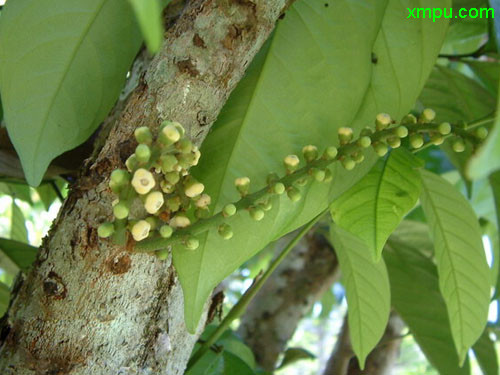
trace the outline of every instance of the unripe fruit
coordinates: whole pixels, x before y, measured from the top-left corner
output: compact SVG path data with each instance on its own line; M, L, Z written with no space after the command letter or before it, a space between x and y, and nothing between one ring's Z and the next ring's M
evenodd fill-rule
M485 139L486 138L488 134L488 130L484 127L478 127L480 128L476 129L475 134L478 138L483 139Z
M233 237L233 233L232 229L230 225L223 223L225 224L221 224L218 228L218 232L221 237L226 240L228 240L232 238Z
M199 246L199 241L197 238L193 237L189 237L184 240L184 244L187 250L196 250Z
M312 145L308 145L303 147L302 152L306 161L309 162L311 162L317 159L318 157L318 150L316 146Z
M157 218L154 216L150 216L144 219L150 224L151 228L151 230L155 230L157 228L158 224L158 218Z
M378 142L373 145L373 146L375 153L380 157L382 157L386 155L388 151L388 146L384 143Z
M331 182L333 179L333 174L329 168L326 168L325 171L325 177L323 182Z
M183 228L188 227L191 223L188 217L182 214L179 214L175 216L169 221L169 225L173 228L177 229L178 228Z
M222 215L225 217L229 217L234 215L236 213L237 209L235 205L230 203L230 204L225 205L222 211Z
M405 126L403 126L401 125L394 130L394 134L398 137L400 138L404 138L408 136L408 128Z
M324 180L325 176L325 171L323 170L318 169L314 169L312 172L313 175L316 181L321 182ZM307 183L307 180L306 181Z
M405 116L404 116L402 120L401 119L401 124L415 124L417 123L417 119L413 114L409 114Z
M376 123L376 128L378 131L383 130L388 127L391 123L392 120L391 119L390 115L385 113L381 113L377 115L376 118L375 125Z
M193 147L192 143L189 139L185 138L182 138L176 143L176 147L180 152L185 153L189 153L192 151Z
M174 171L176 166L178 162L177 158L173 155L169 154L170 155L165 155L161 157L161 166L163 173L166 173Z
M337 156L338 152L337 148L333 146L329 146L325 151L323 155L323 158L326 160L332 160Z
M113 206L113 212L114 216L118 219L123 219L127 217L129 213L129 209L128 205L123 202L120 202Z
M458 139L453 142L452 147L453 150L458 153L463 152L465 149L465 145L462 139Z
M145 194L149 193L151 189L155 186L155 181L152 173L145 169L141 168L135 171L133 178L131 183L134 188L138 194Z
M342 127L338 129L338 136L340 144L343 145L347 144L351 142L353 137L353 129L348 127Z
M172 236L173 232L173 228L168 225L162 225L159 229L159 233L162 238L169 238Z
M424 142L424 140L421 134L415 133L416 134L411 134L409 139L410 143L410 144L413 148L417 149L423 146Z
M132 228L131 232L133 237L135 241L140 241L148 237L151 227L149 223L145 220L139 220Z
M195 202L195 206L202 209L207 209L211 202L211 197L207 194L202 194Z
M133 154L126 160L125 164L128 171L131 172L137 169L139 163L135 154Z
M355 168L356 163L353 159L349 157L344 157L341 162L343 166L346 170L351 170Z
M431 143L435 145L441 145L444 141L444 139L442 135L440 134L433 134L430 138Z
M177 196L173 196L175 197L171 197L167 198L165 205L167 209L171 212L175 212L178 211L181 205L181 198Z
M301 194L299 190L293 187L292 187L287 191L287 195L290 200L295 203L301 199Z
M167 249L162 249L158 251L155 254L158 259L162 261L168 259L169 254L169 250Z
M265 215L264 211L260 208L256 207L250 207L249 210L250 215L255 221L259 221L263 219Z
M197 163L196 156L192 153L181 154L183 153L177 155L177 160L179 165L183 168L188 169L192 166L196 165Z
M110 178L110 182L111 182L117 186L121 186L126 185L129 183L130 179L130 175L127 171L120 169L116 169L111 173Z
M140 144L136 147L135 154L137 159L140 163L144 163L148 162L151 156L151 151L148 145L144 144Z
M165 145L169 145L174 143L178 141L181 137L181 135L178 129L172 124L168 124L162 128L159 134L158 138L161 143Z
M261 208L265 211L270 211L272 208L272 202L269 200L265 200L267 201L262 202L260 205Z
M400 147L401 143L401 139L399 137L393 136L395 137L388 137L387 140L388 145L393 148L397 148Z
M451 125L447 122L443 122L438 126L438 130L440 134L445 135L449 134L451 131Z
M361 152L355 152L357 153L353 153L351 156L355 163L359 164L360 163L364 161L365 157L363 153Z
M250 179L247 177L238 177L240 178L236 178L234 183L241 196L245 196L247 195L249 191Z
M151 132L149 128L146 126L141 126L143 127L136 128L134 132L134 135L138 143L150 145L152 142L153 137Z
M160 187L163 192L167 194L173 193L175 190L175 186L165 181L161 181L160 183Z
M178 172L169 172L165 173L165 180L169 183L173 185L177 184L179 182L180 178L180 176Z
M363 148L367 148L370 147L371 143L371 138L367 136L362 136L358 141L358 145Z
M273 193L278 194L283 194L285 190L285 185L283 183L279 182L278 182L274 184L272 188Z
M193 198L199 195L203 192L204 188L204 185L196 180L190 176L187 176L185 180L184 181L184 191L185 195L191 198Z
M298 168L300 161L297 155L289 155L284 158L284 165L288 172L292 172L296 170Z
M422 112L420 119L422 123L429 123L433 121L435 119L436 115L435 111L433 109L427 108Z
M144 206L147 212L151 214L155 214L162 206L164 202L164 198L162 193L158 191L155 191L148 194L145 201Z
M114 232L114 224L110 222L100 224L97 231L99 237L104 238L110 237Z

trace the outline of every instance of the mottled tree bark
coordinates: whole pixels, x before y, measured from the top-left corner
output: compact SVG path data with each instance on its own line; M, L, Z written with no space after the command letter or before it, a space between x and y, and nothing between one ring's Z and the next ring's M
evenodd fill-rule
M256 357L257 363L266 370L271 371L275 369L279 354L283 352L301 320L312 306L333 283L338 275L338 263L332 248L323 236L312 233L302 239L265 284L251 303L242 319L239 332L246 343L250 346Z
M401 333L405 325L397 314L392 313L383 336L379 343L366 359L365 369L361 370L358 363L351 346L347 318L345 320L333 351L323 375L390 375L399 355L399 351L401 342Z
M191 0L176 24L168 31L162 51L153 59L139 85L130 96L107 137L83 169L42 247L32 270L14 295L8 314L4 317L0 337L0 374L90 375L129 374L182 374L195 341L204 324L203 320L196 335L187 334L183 321L182 292L170 260L160 261L150 254L135 254L131 242L124 248L98 238L96 228L102 222L110 219L112 195L108 188L109 174L115 167L123 167L124 160L134 151L133 129L146 124L154 130L163 119L181 121L194 143L200 145L228 96L271 31L285 6L285 0Z

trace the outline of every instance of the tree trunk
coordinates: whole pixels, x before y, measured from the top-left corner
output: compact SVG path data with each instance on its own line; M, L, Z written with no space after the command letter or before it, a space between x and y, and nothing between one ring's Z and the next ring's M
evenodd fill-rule
M379 343L366 359L365 369L361 370L350 343L347 316L344 320L341 332L323 375L390 375L394 365L398 359L401 340L401 333L404 327L404 323L396 313L392 313L383 336Z
M252 301L242 319L239 331L246 344L250 346L256 357L257 363L266 370L271 371L275 369L278 356L282 353L300 321L324 292L331 286L338 275L338 263L332 248L323 236L311 233L300 241L295 248L277 269Z
M154 58L140 84L130 97L103 145L98 148L71 189L70 193L41 248L32 270L13 297L8 314L4 317L0 337L0 373L5 374L89 375L130 374L182 374L193 346L204 325L202 320L196 335L189 335L184 327L182 292L170 260L162 261L151 255L134 253L132 240L124 249L98 237L96 229L101 222L110 220L112 195L108 188L109 174L115 167L123 167L124 160L134 151L133 129L146 124L154 130L163 119L180 121L195 144L201 143L230 93L269 34L285 6L285 0L192 0L167 36L162 51Z

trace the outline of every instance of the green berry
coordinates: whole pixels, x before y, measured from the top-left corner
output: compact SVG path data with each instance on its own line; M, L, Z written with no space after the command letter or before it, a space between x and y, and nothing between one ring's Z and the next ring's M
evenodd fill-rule
M191 152L193 148L193 144L192 143L189 139L185 138L181 138L176 144L176 147L180 152L185 153L189 153Z
M462 139L457 139L452 143L452 147L455 152L460 153L464 151L465 149L465 145Z
M184 240L184 244L187 250L196 250L199 246L199 241L197 238L193 237L189 237Z
M401 125L394 130L394 134L398 137L400 138L404 138L408 136L408 128L405 126Z
M338 136L340 144L343 145L347 144L351 142L353 137L353 129L348 127L342 127L338 129Z
M378 142L373 145L373 146L375 153L380 157L382 157L386 155L388 151L388 146L384 143Z
M259 221L263 219L265 215L264 211L261 208L257 207L250 207L249 210L250 215L255 221Z
M173 185L177 184L179 182L180 178L180 176L178 172L169 172L165 173L165 180L169 183Z
M323 155L323 159L328 160L333 160L337 156L338 152L337 148L333 146L329 146L325 151Z
M301 199L301 194L299 190L293 187L292 187L287 191L287 195L290 200L295 203Z
M111 184L117 187L122 187L128 184L130 180L130 175L127 171L120 169L116 169L111 173L110 180L110 184Z
M333 179L333 174L329 168L326 168L325 171L325 177L323 181L324 182L331 182Z
M181 198L178 196L174 196L168 198L165 203L166 208L171 212L175 212L178 211L181 205Z
M97 230L98 234L99 237L104 238L110 237L114 232L114 224L110 222L107 222L100 225L99 226Z
M139 166L139 163L135 154L133 154L126 160L125 164L127 168L128 171L131 172L135 171Z
M396 136L392 136L394 137L388 137L387 140L388 145L393 148L397 148L400 147L401 143L401 139L398 137Z
M166 225L162 225L159 229L159 233L162 238L169 238L172 236L173 232L173 228L168 225L164 224Z
M441 145L444 141L444 139L442 135L440 134L433 134L430 138L431 143L435 145Z
M413 148L417 149L422 147L424 143L424 140L422 135L418 133L414 133L416 134L411 134L409 139L410 143Z
M272 208L272 203L269 199L265 201L260 204L260 207L265 211L270 211Z
M222 211L223 216L225 217L229 217L234 215L237 211L237 209L235 205L230 203L225 205Z
M351 156L355 163L358 164L364 161L365 157L363 153L361 152L355 152L357 153L353 153Z
M325 171L323 170L318 169L314 169L312 172L313 175L315 180L319 182L320 182L324 181L325 177Z
M488 130L484 127L478 127L480 128L476 129L475 134L478 138L483 139L485 139L486 138L488 134Z
M362 136L358 141L358 145L363 148L367 148L370 147L371 143L371 138L367 136Z
M127 217L129 213L129 209L128 205L123 202L118 202L113 208L113 212L114 216L118 219L124 219Z
M422 112L420 119L420 121L424 123L428 123L432 122L435 118L436 117L436 113L433 109L427 108Z
M401 124L416 124L417 122L417 118L412 114L408 114L401 120Z
M137 159L140 163L144 163L148 162L151 156L151 151L148 145L144 144L139 144L135 150L135 154Z
M284 184L280 182L277 182L273 185L272 190L275 194L283 194L285 190L285 186Z
M223 223L225 224L221 224L218 228L218 232L221 237L226 240L228 240L232 238L233 237L233 233L232 229L230 225Z
M341 162L342 162L343 167L347 170L351 170L355 168L356 162L350 157L347 157L343 158Z
M175 168L178 163L178 162L177 158L173 155L169 154L170 155L165 155L161 157L161 166L163 173L171 172L175 170Z
M146 126L141 126L143 127L136 128L134 132L134 135L138 143L150 145L152 142L153 137L151 132L149 128Z
M311 162L317 159L318 155L318 150L316 146L312 145L308 145L303 147L302 152L306 161L309 162Z
M162 261L168 259L169 253L168 249L164 249L157 251L155 254L158 259Z
M450 123L446 122L442 122L438 127L438 130L440 134L445 135L449 134L451 131L451 127Z
M376 129L379 131L383 130L388 127L391 123L392 120L391 119L390 115L385 113L381 113L377 115L376 118L375 125L376 123Z

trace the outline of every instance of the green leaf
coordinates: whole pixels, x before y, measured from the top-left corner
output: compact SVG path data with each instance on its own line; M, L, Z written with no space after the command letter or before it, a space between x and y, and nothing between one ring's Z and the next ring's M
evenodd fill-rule
M390 280L392 305L408 326L413 336L428 360L441 374L466 375L470 374L468 359L463 367L459 367L459 359L454 346L449 320L445 303L439 289L439 281L436 267L428 255L432 249L432 243L429 238L427 226L418 222L404 221L394 234L390 237L384 251L384 256ZM413 239L418 239L417 243Z
M499 368L497 355L495 346L495 342L489 336L489 331L490 330L486 329L478 340L473 346L473 350L479 365L484 375L499 375Z
M436 121L442 121L459 123L463 121L470 122L480 119L492 113L495 105L495 99L489 92L478 83L462 74L448 68L437 66L433 71L422 92L419 99L423 106L432 108L437 112ZM460 172L464 179L467 179L465 168L466 164L472 153L471 145L467 144L466 152L460 153L453 152L450 141L446 141L442 147L450 160Z
M26 184L15 182L0 182L0 194L10 195L12 198L16 198L24 201L30 204L32 203L31 196L30 187Z
M25 223L25 219L24 215L18 205L16 204L15 199L12 199L11 210L11 223L10 238L13 240L28 243L28 236L27 229Z
M219 375L232 375L236 374L241 375L255 375L255 372L249 367L247 363L237 356L228 351L224 351L223 355L224 361L224 371Z
M397 227L405 215L416 205L420 192L421 186L419 174L417 168L422 167L422 162L405 149L392 150L388 158L379 161L366 176L339 198L332 203L331 208L333 219L337 225L350 232L361 239L368 247L377 261L380 259L386 240Z
M390 310L390 290L389 281L385 264L383 260L375 263L372 258L372 252L360 239L336 225L332 223L330 235L331 240L338 258L343 277L348 307L348 318L351 342L354 351L359 361L361 369L363 369L366 357L377 344L384 333L388 321Z
M498 243L500 231L500 171L498 171L493 173L489 176L489 180L493 195L495 203L495 207L497 218L497 237L496 235L497 243L493 245L500 248L500 243ZM496 260L495 264L497 267L496 274L497 276L495 290L495 297L499 298L500 294L500 279L499 274L500 266L500 262Z
M1 282L0 283L0 316L3 316L6 311L7 311L10 299L10 291L9 287L5 284Z
M6 262L4 256L6 256L10 262L11 262L19 269L23 271L27 271L35 260L38 250L38 248L29 245L25 243L10 239L0 238L0 267L5 268Z
M130 3L134 11L147 46L150 52L155 53L160 49L163 39L164 28L162 22L162 7L159 0L129 0Z
M315 0L296 1L278 25L271 39L255 60L221 112L215 125L202 145L202 158L196 174L212 198L212 210L219 210L224 204L239 199L233 184L236 177L247 176L251 179L251 191L265 187L265 176L270 172L284 173L282 161L286 155L299 153L304 145L314 144L321 150L337 142L337 128L350 125L356 132L373 123L377 113L386 112L398 120L412 108L435 61L447 26L446 21L418 20L414 22L405 19L408 6L428 5L441 6L449 5L448 1L412 1L408 3L394 0L370 1L341 0L329 3L328 7ZM273 208L261 222L254 222L245 211L228 220L236 235L229 241L223 241L213 229L199 237L200 247L191 253L176 247L173 254L175 266L184 291L186 324L189 331L194 332L207 297L219 282L270 242L306 223L326 208L330 202L356 183L370 168L377 158L369 151L364 162L348 173L339 164L332 168L334 179L332 185L313 183L301 189L304 198L294 205L285 197L273 199Z
M127 72L141 44L141 39L130 4L122 0L47 0L18 0L7 2L3 11L0 30L0 86L5 118L9 135L20 157L27 180L33 186L38 185L49 163L53 158L85 141L108 113L116 100L124 83Z
M278 368L279 369L289 366L299 361L307 359L309 360L316 359L315 355L309 351L302 348L295 348L287 348L284 354L283 360L282 361Z
M499 80L500 76L500 64L496 61L484 61L468 59L464 61L468 67L473 71L477 78L490 93L495 96L497 94L500 82Z
M468 350L480 336L487 322L490 292L490 272L482 245L481 232L475 213L466 199L448 182L441 177L421 169L422 187L421 202L430 227L432 232L439 276L440 289L447 306L453 337L461 363L465 360Z

